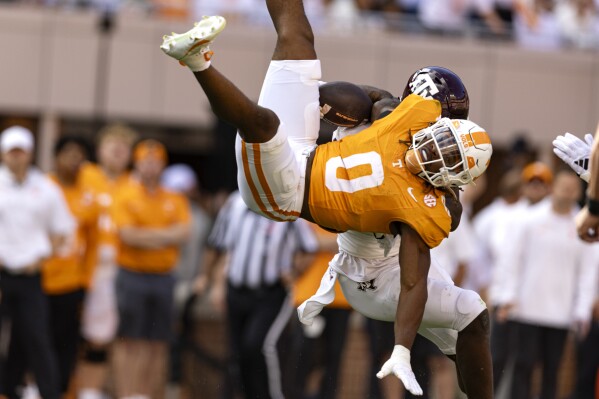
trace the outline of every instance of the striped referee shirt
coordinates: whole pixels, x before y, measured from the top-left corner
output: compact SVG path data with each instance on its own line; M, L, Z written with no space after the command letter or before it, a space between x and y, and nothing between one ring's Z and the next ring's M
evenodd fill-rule
M317 251L318 247L317 238L307 222L303 220L298 220L294 222L275 222L253 212L247 208L237 190L229 198L219 213L208 240L207 245L220 251L229 252L230 256L228 271L228 282L235 287L257 288L275 284L280 281L281 274L291 269L293 263L294 255L298 252L312 253Z

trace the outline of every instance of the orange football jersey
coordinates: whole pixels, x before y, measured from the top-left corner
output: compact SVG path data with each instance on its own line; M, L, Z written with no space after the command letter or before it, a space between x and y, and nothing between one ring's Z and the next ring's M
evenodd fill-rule
M133 180L129 172L125 172L121 176L114 180L108 177L99 165L88 163L81 168L81 179L85 187L91 190L95 195L100 208L100 213L98 221L98 228L99 232L98 243L101 258L115 256L113 255L103 255L104 252L116 253L116 249L119 240L115 225L111 218L110 209L113 203L115 196L121 191L125 190L131 184L136 184Z
M45 292L49 294L61 294L73 291L80 288L89 286L91 278L96 262L97 229L99 212L99 206L93 193L79 182L73 186L66 186L60 183L53 173L49 177L60 187L71 212L77 222L77 228L76 233L60 252L45 261L42 271L42 281Z
M416 95L410 95L389 115L377 121L360 133L317 147L312 166L309 196L310 214L319 225L340 231L351 230L365 232L390 233L390 222L402 222L412 227L431 248L437 246L450 232L451 218L444 202L444 193L434 189L424 180L410 173L405 165L404 158L411 142L411 135L434 123L442 115L439 101L425 99Z

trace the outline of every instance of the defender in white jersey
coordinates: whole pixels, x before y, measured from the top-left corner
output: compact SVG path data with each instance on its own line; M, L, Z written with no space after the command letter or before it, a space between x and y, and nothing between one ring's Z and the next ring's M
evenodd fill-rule
M394 321L400 290L400 280L401 272L398 260L400 238L389 235L378 235L349 231L338 235L339 252L330 263L317 293L301 305L298 310L300 321L305 324L310 324L323 307L332 302L334 298L334 283L338 280L345 296L353 309L370 318L386 321ZM477 293L457 287L435 259L431 257L431 265L428 277L428 296L422 321L418 333L436 344L442 352L457 361L458 372L462 371L462 367L478 367L476 351L488 352L488 317L485 304ZM401 380L408 384L417 384L410 367L409 353L403 365L406 376ZM466 379L460 379L460 387L467 393L472 390ZM385 364L379 375L384 377Z

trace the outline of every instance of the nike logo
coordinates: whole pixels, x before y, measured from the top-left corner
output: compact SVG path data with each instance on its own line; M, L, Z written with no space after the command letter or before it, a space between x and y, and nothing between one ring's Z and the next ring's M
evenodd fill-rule
M415 202L418 202L413 193L413 189L412 187L408 187L407 190L409 195L413 198Z

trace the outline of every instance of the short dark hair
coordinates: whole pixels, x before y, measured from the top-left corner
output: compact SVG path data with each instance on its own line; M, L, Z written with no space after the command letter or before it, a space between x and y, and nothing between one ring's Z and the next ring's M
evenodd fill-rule
M89 142L80 135L66 135L60 137L57 141L54 146L54 156L56 156L69 144L74 144L78 146L82 149L88 159L91 153L92 154L91 148Z

